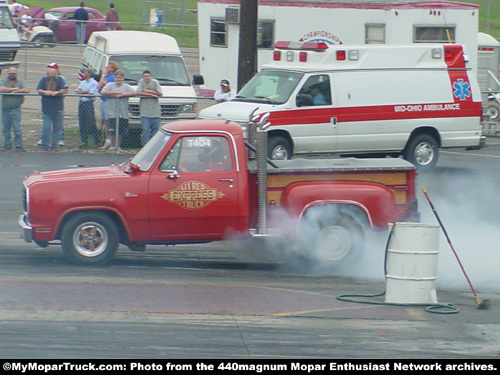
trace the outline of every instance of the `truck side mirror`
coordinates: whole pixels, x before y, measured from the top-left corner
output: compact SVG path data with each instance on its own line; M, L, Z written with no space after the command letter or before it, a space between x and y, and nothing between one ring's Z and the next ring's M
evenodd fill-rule
M193 75L193 81L192 81L194 85L203 85L204 83L204 79L202 75Z

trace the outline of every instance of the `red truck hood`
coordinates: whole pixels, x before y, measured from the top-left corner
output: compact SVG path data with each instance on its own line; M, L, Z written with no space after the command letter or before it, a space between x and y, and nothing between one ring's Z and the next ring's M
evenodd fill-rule
M115 178L126 175L125 172L126 166L111 165L113 166L99 167L91 167L67 169L43 172L37 172L30 175L26 178L25 183L27 186L39 182L46 182L66 180L68 181L81 180L93 180L100 179Z

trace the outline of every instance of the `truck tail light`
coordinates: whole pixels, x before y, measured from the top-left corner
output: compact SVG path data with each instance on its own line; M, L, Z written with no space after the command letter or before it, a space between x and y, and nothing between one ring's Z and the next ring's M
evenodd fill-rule
M281 59L281 51L275 50L273 52L273 60L276 61L280 61Z
M300 52L299 55L299 61L302 62L307 62L307 52Z
M341 61L347 60L346 59L346 51L344 50L337 50L336 53L336 60Z

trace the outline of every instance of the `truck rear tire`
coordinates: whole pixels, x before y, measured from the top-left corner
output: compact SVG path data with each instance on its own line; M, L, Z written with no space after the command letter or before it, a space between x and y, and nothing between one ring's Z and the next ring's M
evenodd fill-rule
M268 140L268 158L272 160L286 160L292 158L292 148L289 141L285 138L280 136L271 136Z
M438 145L434 137L427 134L421 134L411 137L403 152L403 158L416 166L418 170L424 172L433 169L437 162L438 161L439 151Z
M311 215L307 215L305 219L307 224L302 226L303 233L299 234L302 240L302 247L309 247L309 258L321 265L325 265L330 269L340 269L353 265L360 260L364 252L366 244L365 233L363 225L352 214L334 209L325 211L319 210Z
M96 212L86 212L84 213L79 213L71 218L63 228L61 240L63 250L67 258L75 264L84 265L96 266L105 264L113 258L118 248L119 242L119 234L117 226L109 217L102 213Z

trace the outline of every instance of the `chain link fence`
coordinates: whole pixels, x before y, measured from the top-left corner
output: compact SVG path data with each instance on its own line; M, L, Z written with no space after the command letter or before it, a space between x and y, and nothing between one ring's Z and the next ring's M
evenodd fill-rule
M142 126L140 112L140 96L128 97L127 109L128 125L123 125L124 120L113 122L118 124L118 131L112 139L106 126L107 120L101 96L85 97L90 103L83 104L82 96L74 93L79 85L80 62L85 49L85 45L67 44L59 44L49 47L40 47L26 44L17 54L18 68L18 79L24 80L31 91L27 94L21 95L0 92L0 120L2 124L2 136L0 136L0 150L7 149L15 150L17 146L21 146L23 150L33 152L52 148L57 152L134 152L141 147ZM64 76L68 84L68 93L62 97L64 110L59 113L60 118L56 118L55 129L47 124L54 120L45 116L46 140L41 144L44 119L44 112L42 108L42 97L36 91L40 78L46 75L48 63L58 62L60 74ZM161 112L160 124L181 119L196 119L200 110L216 103L212 97L202 96L198 86L194 86L196 97L177 97L169 94L168 83L164 95L160 98ZM182 51L190 77L199 73L198 53L196 48L183 48ZM13 96L24 97L23 102L17 110L6 104ZM0 79L7 75L7 70L3 70ZM129 81L133 88L138 83ZM54 141L58 145L52 144L53 136L56 132ZM49 104L45 112L51 112ZM21 123L17 132L16 123ZM113 143L105 143L106 139ZM127 82L127 77L125 72L125 82ZM175 91L175 85L170 92Z
M126 106L129 112L123 115L124 111L117 108L109 108L104 112L105 106L116 106L120 104L117 100L104 104L101 96L69 94L58 97L45 98L42 105L42 95L34 94L31 87L31 93L22 95L14 94L1 94L0 117L2 121L2 149L34 152L39 151L66 152L135 152L142 147L142 143L153 135L153 131L144 138L139 108L139 97L129 97ZM196 118L200 109L214 104L213 98L196 97L192 98L194 106L191 111L182 113L180 106L172 103L161 105L162 118L157 121L161 124L180 119ZM13 97L23 97L24 101L18 108L8 104ZM168 98L173 101L177 98ZM105 113L111 114L109 118ZM150 123L146 122L149 129Z

